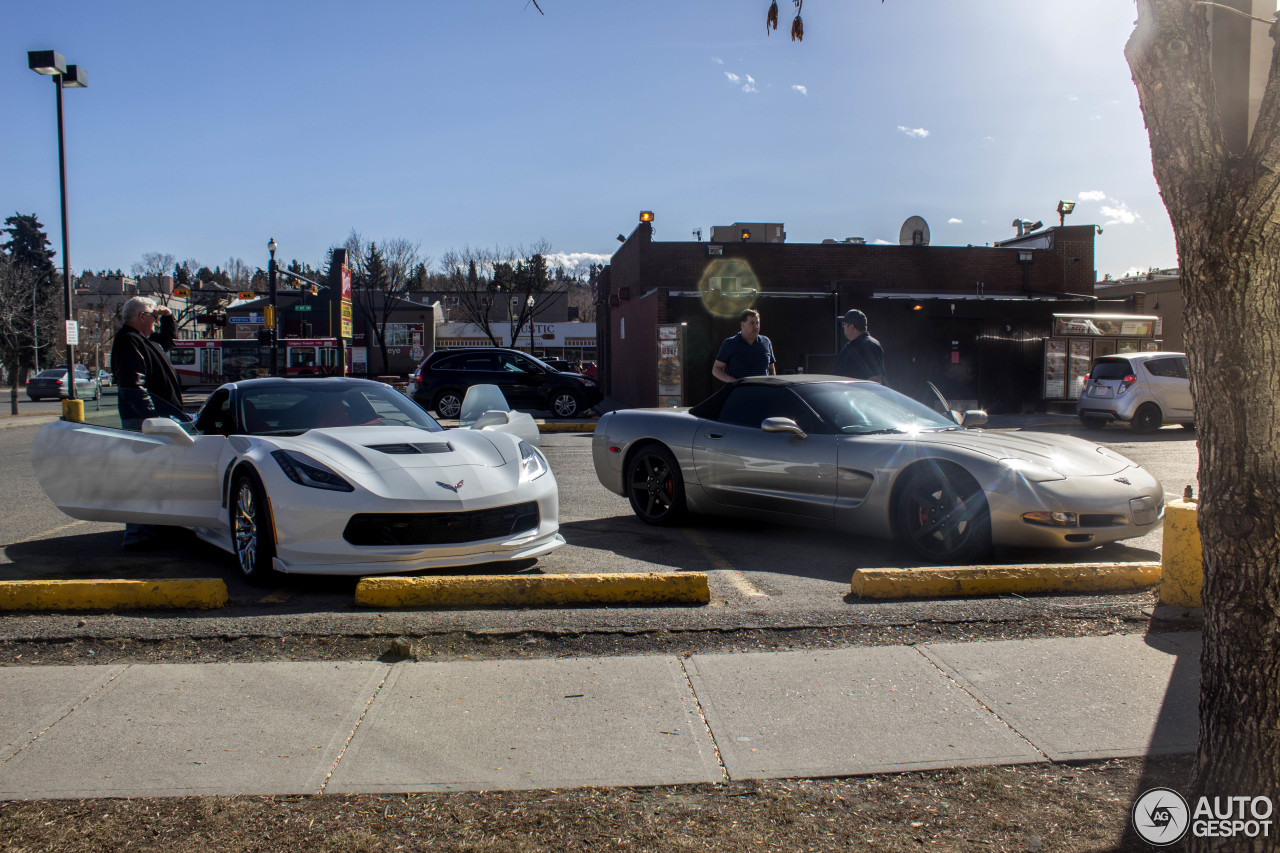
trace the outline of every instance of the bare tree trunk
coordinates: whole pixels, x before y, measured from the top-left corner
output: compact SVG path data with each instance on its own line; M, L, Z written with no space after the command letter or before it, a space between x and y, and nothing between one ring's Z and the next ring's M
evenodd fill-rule
M1185 302L1186 339L1197 420L1201 495L1198 518L1204 557L1204 646L1200 703L1200 738L1191 809L1199 797L1268 796L1275 802L1280 792L1280 295L1276 292L1280 276L1280 81L1276 56L1249 149L1240 156L1226 151L1209 64L1209 37L1204 8L1187 0L1139 0L1139 23L1126 48L1150 137L1154 172L1171 219L1177 242ZM1187 850L1264 850L1274 845L1273 838L1200 838L1188 834Z

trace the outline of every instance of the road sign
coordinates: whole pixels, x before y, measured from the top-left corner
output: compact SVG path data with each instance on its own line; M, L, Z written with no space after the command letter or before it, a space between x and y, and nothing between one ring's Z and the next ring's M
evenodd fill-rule
M79 345L78 328L78 324L76 320L65 321L66 339L67 345Z
M311 311L313 306L308 305L298 305L294 306L294 311Z

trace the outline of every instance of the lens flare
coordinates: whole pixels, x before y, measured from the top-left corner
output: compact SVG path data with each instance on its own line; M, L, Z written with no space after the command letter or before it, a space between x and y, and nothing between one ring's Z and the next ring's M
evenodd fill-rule
M742 310L751 307L758 294L759 288L757 279L749 264L745 260L734 258L716 258L707 265L699 283L699 291L704 307L715 317L736 318Z

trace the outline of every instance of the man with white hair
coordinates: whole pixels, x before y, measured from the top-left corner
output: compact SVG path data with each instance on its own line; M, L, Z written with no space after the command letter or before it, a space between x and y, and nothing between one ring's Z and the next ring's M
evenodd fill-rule
M158 304L149 296L136 296L126 302L122 310L123 325L115 336L112 349L112 367L118 389L118 407L122 425L127 429L140 429L142 419L182 414L181 384L166 355L177 336L176 323L169 308Z
M159 306L152 297L136 296L125 302L122 311L123 324L113 339L111 364L118 390L118 411L124 429L140 430L142 421L150 417L182 416L181 384L167 356L177 335L176 322L168 306ZM126 549L146 548L156 540L157 529L150 525L127 524L123 544Z

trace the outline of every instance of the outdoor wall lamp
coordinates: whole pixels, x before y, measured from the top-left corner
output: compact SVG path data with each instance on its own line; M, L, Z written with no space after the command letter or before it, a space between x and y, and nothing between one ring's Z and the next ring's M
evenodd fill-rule
M639 221L644 222L654 222L654 215L652 211L640 211Z
M1077 202L1065 200L1060 200L1057 206L1057 211L1060 216L1060 226L1065 226L1065 216L1071 214Z

